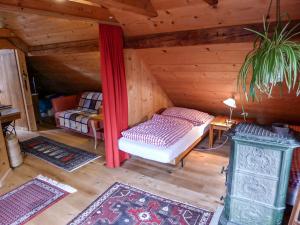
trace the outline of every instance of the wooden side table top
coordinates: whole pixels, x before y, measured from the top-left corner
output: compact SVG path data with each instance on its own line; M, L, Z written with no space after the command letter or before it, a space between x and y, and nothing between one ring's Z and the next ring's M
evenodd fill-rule
M243 120L245 119L239 118L234 118L232 119L233 123L228 124L227 122L226 124L226 120L230 119L226 116L216 116L212 122L209 124L216 126L231 128L232 126L232 125L240 123L245 121ZM248 119L247 117L246 121L249 122L255 122L255 119L250 118Z
M21 118L21 112L16 109L6 109L4 110L0 110L0 119L1 123L3 123L16 120Z
M92 116L91 114L89 118L92 120L97 121L103 121L104 119L104 115L102 114L92 114Z
M231 128L231 127L233 124L226 123L226 120L229 119L228 117L224 116L216 116L212 122L210 124L214 126L228 128L228 129Z
M227 123L226 120L230 119L226 116L216 116L213 121L212 120L210 124L209 139L209 148L211 148L213 147L214 137L214 130L220 131L219 132L219 141L221 138L222 131L227 131L232 128L232 126L239 123L244 122L244 119L238 118L232 119L232 123ZM248 119L245 121L250 122L255 122L255 119Z

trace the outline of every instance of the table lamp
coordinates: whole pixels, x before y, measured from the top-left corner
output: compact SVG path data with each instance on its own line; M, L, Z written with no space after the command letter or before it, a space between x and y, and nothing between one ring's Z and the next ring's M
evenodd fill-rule
M228 106L229 106L230 111L230 115L229 120L227 120L225 121L229 124L233 123L232 118L233 107L234 108L236 108L236 103L235 99L231 98L227 98L229 99L224 100L223 103Z

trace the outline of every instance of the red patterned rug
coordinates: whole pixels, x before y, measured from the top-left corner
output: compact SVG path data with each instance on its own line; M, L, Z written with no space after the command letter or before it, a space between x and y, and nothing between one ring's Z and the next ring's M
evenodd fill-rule
M19 225L24 224L49 207L58 201L65 197L70 193L76 192L76 190L66 185L57 182L48 178L39 175L38 177L5 194L0 197L0 225Z
M154 195L133 187L119 183L116 183L97 199L86 209L68 224L71 225L150 225L208 225L212 219L213 213L202 209Z

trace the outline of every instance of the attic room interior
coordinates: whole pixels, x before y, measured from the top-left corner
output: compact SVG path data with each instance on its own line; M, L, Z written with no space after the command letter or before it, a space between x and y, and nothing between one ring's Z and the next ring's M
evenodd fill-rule
M255 225L300 225L300 22L300 0L294 0L21 0L0 0L0 225L88 225Z

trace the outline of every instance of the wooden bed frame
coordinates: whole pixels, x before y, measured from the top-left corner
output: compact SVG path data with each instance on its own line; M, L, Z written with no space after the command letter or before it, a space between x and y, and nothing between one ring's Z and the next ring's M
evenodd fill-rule
M195 141L183 152L172 161L173 162L167 163L163 163L152 160L142 158L137 156L137 157L147 161L151 161L156 162L161 164L165 164L169 165L176 166L180 163L181 163L181 167L184 167L184 160L194 148L194 147L208 135L209 131L209 129L206 130L208 131L206 131ZM155 113L156 114L160 114L167 108L162 108ZM139 122L141 123L146 121L151 118L146 117L148 118L143 118L143 121ZM138 122L136 125L139 124Z
M170 163L172 165L176 165L181 162L181 167L185 166L184 165L184 160L194 148L194 147L208 135L209 131L209 128L205 133L194 142L183 152Z
M180 168L183 168L184 166L184 160L191 152L197 144L201 141L208 135L209 131L208 129L204 134L195 141L183 152L172 161L169 163L164 163L153 160L143 158L139 156L133 155L132 156L137 159L147 162L152 163L150 164L154 166L165 165L169 167L167 170L168 173L172 173L174 168L178 168L177 167L180 163ZM172 169L170 168L171 166L172 168Z

